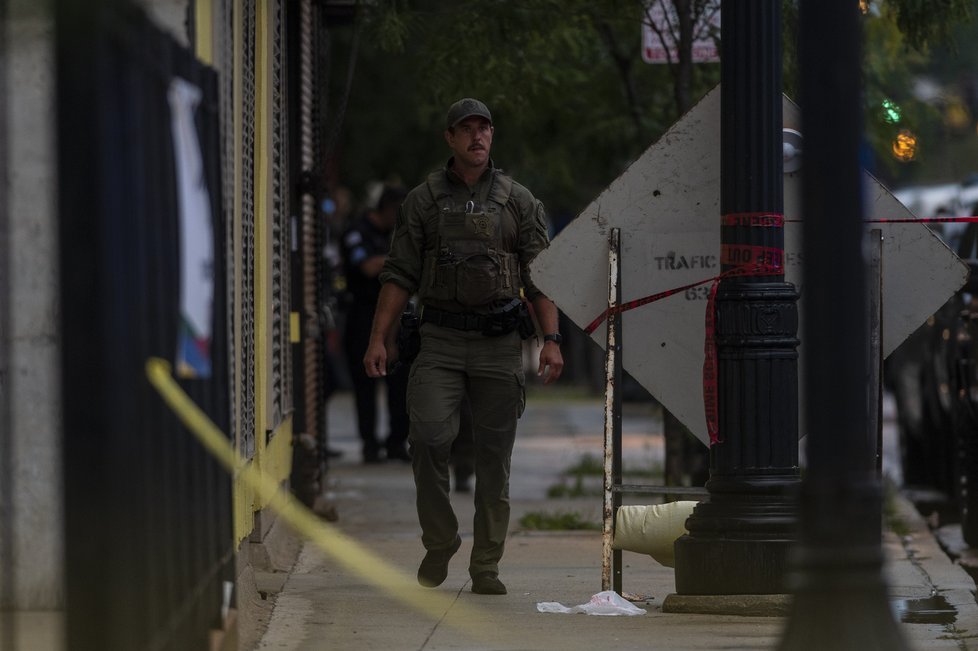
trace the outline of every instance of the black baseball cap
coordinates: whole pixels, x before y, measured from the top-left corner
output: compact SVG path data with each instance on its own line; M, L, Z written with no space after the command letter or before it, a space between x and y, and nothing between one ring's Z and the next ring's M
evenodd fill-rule
M476 99L470 98L464 98L454 103L449 109L447 115L447 128L450 129L466 118L472 116L480 116L492 123L492 119L490 111L484 103Z

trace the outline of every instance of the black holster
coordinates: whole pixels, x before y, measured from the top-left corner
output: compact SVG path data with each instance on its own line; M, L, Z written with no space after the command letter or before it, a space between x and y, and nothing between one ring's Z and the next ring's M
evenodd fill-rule
M420 331L419 333L420 321L419 316L413 311L406 311L402 313L400 321L400 328L397 337L397 343L399 354L399 361L404 364L410 364L417 356L420 350Z
M519 318L517 328L521 339L525 340L535 335L535 326L526 303L522 301L519 310Z
M487 316L486 326L481 333L487 336L498 336L507 334L517 329L522 339L526 339L534 334L534 330L532 320L525 302L518 298L515 298L490 312Z

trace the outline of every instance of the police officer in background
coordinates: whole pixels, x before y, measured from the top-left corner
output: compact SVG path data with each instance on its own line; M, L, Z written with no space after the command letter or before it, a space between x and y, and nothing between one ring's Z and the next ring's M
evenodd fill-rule
M533 285L527 266L548 243L544 207L530 192L494 166L490 154L494 131L491 114L483 102L466 97L449 107L444 137L453 154L444 169L436 171L409 193L401 207L390 253L380 277L382 287L364 365L369 376L382 377L396 357L395 339L398 319L409 297L417 291L422 305L419 354L412 364L407 394L417 509L426 553L417 573L419 584L435 588L446 579L449 561L461 546L457 519L450 502L449 462L452 442L459 430L459 412L464 396L470 401L473 425L475 478L474 540L468 568L475 594L506 594L506 588L497 575L509 524L509 472L517 422L526 404L520 340L533 335L533 326L520 292L531 302L545 336L537 371L547 384L557 380L563 368L556 306Z
M343 343L355 396L358 429L362 442L362 454L365 463L376 463L383 460L376 430L378 418L377 379L368 376L361 361L369 343L369 335L381 286L378 276L386 259L400 204L407 192L400 186L385 185L376 207L367 211L352 223L342 238L341 245L348 290L352 299L346 319ZM406 373L398 373L386 378L388 422L390 431L384 445L387 459L411 460L407 450L408 422L406 407Z

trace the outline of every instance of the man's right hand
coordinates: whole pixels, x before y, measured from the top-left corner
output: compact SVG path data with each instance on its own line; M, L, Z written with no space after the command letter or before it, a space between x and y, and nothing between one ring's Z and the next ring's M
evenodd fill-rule
M377 378L386 376L388 372L388 364L396 361L398 355L393 339L397 331L398 321L409 298L408 292L394 283L383 283L380 293L368 347L363 360L365 371L368 377Z
M383 342L377 342L371 341L368 347L363 361L365 370L368 377L375 378L386 376L388 357L387 349Z

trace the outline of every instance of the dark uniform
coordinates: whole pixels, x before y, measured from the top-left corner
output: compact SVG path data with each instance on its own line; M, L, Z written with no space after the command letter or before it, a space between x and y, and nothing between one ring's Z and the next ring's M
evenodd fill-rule
M360 216L342 237L342 250L348 289L352 297L352 304L347 315L344 340L344 347L355 395L358 427L363 446L363 457L366 462L378 461L381 447L377 437L377 379L368 377L361 361L368 344L381 284L377 277L367 277L359 266L370 257L387 254L390 245L391 233L382 231L365 216ZM408 459L406 444L409 430L406 403L407 372L400 372L385 377L390 431L385 445L387 457L391 459Z
M517 423L525 404L521 338L514 321L521 290L530 301L540 294L529 277L528 264L548 243L543 205L525 188L492 166L492 161L472 189L452 171L450 161L446 168L433 173L409 194L402 205L390 255L379 278L382 283L393 282L411 294L418 293L422 305L421 348L410 370L408 393L411 451L417 489L417 508L426 550L451 550L458 534L458 523L449 498L449 465L452 443L459 430L461 404L466 394L470 400L474 443L475 490L474 541L469 568L470 575L497 573L508 529L510 463Z

